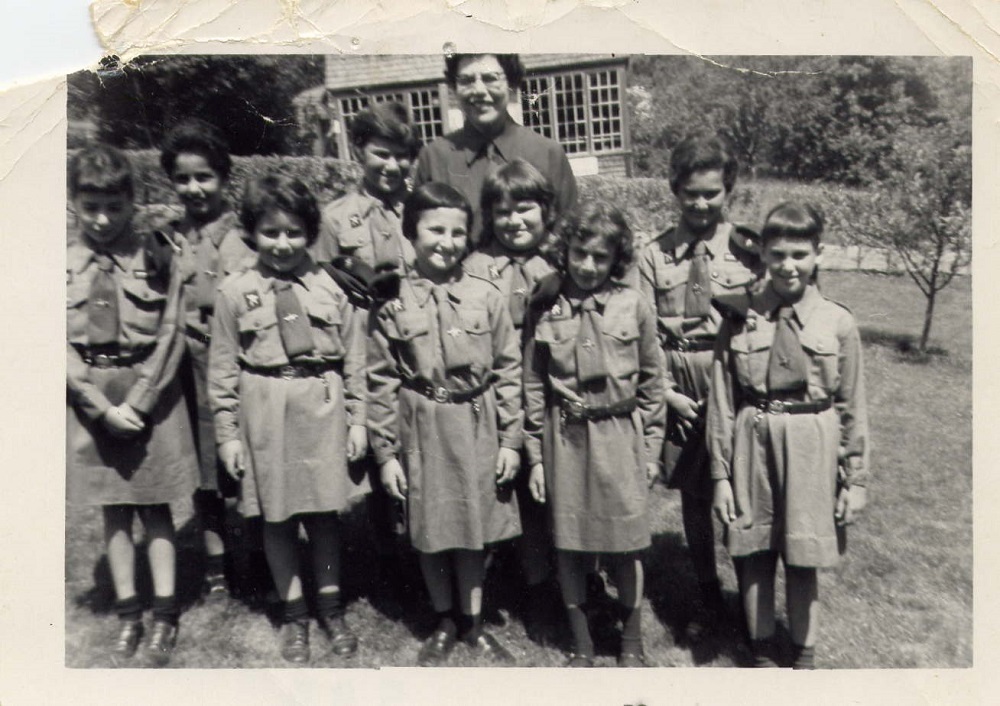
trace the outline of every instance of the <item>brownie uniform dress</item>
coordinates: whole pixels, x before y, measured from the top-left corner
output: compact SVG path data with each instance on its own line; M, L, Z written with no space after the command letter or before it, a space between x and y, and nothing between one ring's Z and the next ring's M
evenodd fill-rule
M246 516L262 515L266 522L280 522L300 513L340 511L368 488L366 480L349 476L346 451L348 426L365 424L364 341L364 314L357 312L331 277L307 257L292 273L280 276L260 262L242 272L229 276L219 289L213 323L209 371L209 397L215 417L216 434L219 445L236 438L244 442L246 473L241 485L240 510ZM303 314L285 313L282 317L307 318L311 350L288 357L278 321L278 290L289 284Z
M182 302L180 271L173 265L168 277L157 277L147 266L141 237L131 232L121 234L104 252L97 252L82 233L67 245L67 494L72 504L160 504L189 497L196 484L197 464L191 427L176 375L184 349L184 340L178 327ZM134 437L120 440L109 433L100 420L108 409L125 402L146 418L146 430ZM94 327L95 310L116 311L110 327Z
M554 546L561 550L619 553L645 549L650 543L647 498L646 462L659 458L664 434L664 362L656 335L656 319L652 309L635 289L612 283L580 300L560 294L553 305L539 317L534 336L525 346L526 450L531 464L544 463L547 503L550 508ZM573 410L582 408L609 411L600 419L573 419ZM588 365L586 375L581 375L583 357L602 355L604 363L596 371ZM625 411L611 413L616 406Z
M171 227L181 248L179 261L182 271L185 305L183 330L190 358L193 387L197 418L197 441L201 475L199 487L208 490L217 490L219 484L214 423L207 395L207 372L211 322L218 285L231 273L250 266L257 254L245 243L243 231L234 212L226 211L213 222L200 226L186 218L173 222Z
M492 283L465 273L447 284L436 285L412 272L401 283L400 297L387 303L379 310L369 354L369 426L376 457L380 465L398 456L406 473L410 538L415 550L428 553L457 549L481 550L487 544L519 536L520 528L516 499L508 488L496 486L496 465L500 446L517 450L522 445L521 360L518 338L511 323L505 299ZM456 393L461 401L446 399Z
M682 224L665 232L647 246L640 257L637 269L640 289L647 300L656 307L659 339L665 353L669 386L697 402L707 399L711 374L712 352L722 317L710 304L710 297L738 293L747 293L761 271L756 242L727 222L718 225L713 236L704 242L704 253L695 252L697 238ZM668 438L664 446L664 464L669 486L702 498L711 497L709 459L703 433L699 430L682 441ZM693 307L689 290L696 283L705 295ZM700 274L692 271L700 267L707 276L704 282L690 282ZM704 258L704 266L697 263L697 258Z
M712 388L707 417L707 432L712 458L712 478L731 479L737 516L726 532L726 543L731 556L743 556L767 549L780 552L789 566L828 567L836 564L844 545L833 520L839 465L847 472L846 482L865 485L868 429L864 390L860 339L854 318L846 308L825 298L814 285L809 285L800 301L794 304L790 322L807 358L806 388L795 397L779 396L790 403L815 403L822 411L783 413L779 402L768 405L768 370L781 301L769 286L754 296L745 322L727 320L723 325L713 367Z
M389 204L366 192L360 184L355 190L342 196L322 209L319 237L309 250L315 262L328 262L337 255L347 255L357 258L376 269L391 266L402 275L412 267L414 258L413 245L402 235L401 224L402 203Z

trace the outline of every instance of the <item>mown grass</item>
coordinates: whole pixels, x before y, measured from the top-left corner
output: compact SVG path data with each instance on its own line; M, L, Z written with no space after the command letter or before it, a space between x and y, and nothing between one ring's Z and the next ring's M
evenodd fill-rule
M941 294L932 340L940 354L918 359L904 350L922 323L923 299L909 279L854 273L823 273L822 284L827 295L850 306L859 320L865 345L866 378L874 449L870 504L862 520L850 530L849 552L838 569L821 573L820 594L823 607L818 665L825 668L969 667L972 663L972 641L971 290L966 278ZM413 666L421 640L431 632L433 618L412 556L404 559L388 578L403 587L396 592L381 578L361 509L346 518L345 587L349 600L348 619L361 638L360 653L350 661L332 657L314 627L312 667ZM733 667L747 663L736 625L727 624L694 646L682 640L696 586L684 545L677 494L657 486L653 494L654 539L646 558L647 576L644 633L646 650L655 666ZM234 600L221 606L199 604L200 552L187 505L176 508L179 527L179 594L184 610L173 667L282 667L275 629L264 611ZM100 516L96 510L69 509L66 519L66 666L112 667L105 649L116 628L107 568L102 559ZM520 666L556 667L563 664L562 645L542 646L527 639L518 602L521 590L513 555L501 550L492 566L487 586L488 627L514 652ZM729 600L735 605L735 580L725 552L719 547L719 568ZM614 666L614 638L599 643L599 666ZM449 664L482 667L460 646ZM560 615L553 614L553 636L562 634ZM141 654L125 666L143 666Z

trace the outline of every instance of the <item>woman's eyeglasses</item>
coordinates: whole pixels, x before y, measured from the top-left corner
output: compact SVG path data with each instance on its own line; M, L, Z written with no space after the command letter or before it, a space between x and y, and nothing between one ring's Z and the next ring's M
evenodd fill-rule
M468 88L474 86L478 79L487 88L493 88L498 86L507 79L503 72L487 72L479 74L461 74L456 77L456 85L463 88Z

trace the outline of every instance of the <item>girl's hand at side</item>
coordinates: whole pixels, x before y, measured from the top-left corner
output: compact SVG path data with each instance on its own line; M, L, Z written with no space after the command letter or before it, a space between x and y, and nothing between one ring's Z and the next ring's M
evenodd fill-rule
M658 463L654 462L648 462L646 465L646 474L648 486L651 488L660 475L660 467Z
M496 465L496 481L499 486L509 482L515 478L520 467L520 452L514 449L502 447L500 448Z
M727 480L718 480L714 482L713 499L713 510L716 516L724 525L728 525L735 521L737 517L735 509L735 503L731 483Z
M531 467L529 478L529 490L534 500L541 504L546 503L546 493L543 464L538 463Z
M112 435L120 437L128 437L140 433L145 427L145 423L134 409L129 405L124 403L117 406L109 408L105 413L102 419L105 426Z
M405 502L408 489L404 471L398 459L391 459L382 465L380 471L381 481L385 490L391 497L400 501Z
M675 390L669 390L666 395L666 402L674 414L677 433L682 442L686 442L687 436L692 430L701 410L701 405L693 399Z
M367 428L363 425L351 425L348 432L347 447L347 456L349 461L354 462L360 460L367 452L368 445Z
M245 474L244 457L244 450L242 442L238 440L231 440L218 445L218 456L228 474L236 480L241 480Z
M835 519L837 524L843 526L851 524L862 511L867 503L867 495L866 488L862 486L843 487L839 492L835 507Z

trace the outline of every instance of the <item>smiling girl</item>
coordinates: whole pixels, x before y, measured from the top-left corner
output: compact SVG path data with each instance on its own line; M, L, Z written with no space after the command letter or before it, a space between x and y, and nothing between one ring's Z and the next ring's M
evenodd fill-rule
M340 533L337 513L347 507L349 500L364 490L364 483L349 476L347 462L361 458L366 451L364 357L364 314L357 312L331 277L311 260L306 249L318 235L319 211L314 197L301 181L280 175L268 175L247 184L241 218L259 255L255 265L228 278L220 288L213 322L209 375L209 396L214 414L219 456L229 474L241 482L241 511L247 517L264 517L264 547L273 580L283 602L281 652L286 661L309 661L309 625L298 550L298 530L301 522L308 534L317 592L315 606L334 655L349 656L357 651L357 639L346 625L340 589Z
M369 353L370 429L383 484L389 495L407 504L411 544L419 553L420 565L436 615L436 628L420 650L417 661L422 667L444 664L459 638L478 656L498 663L513 664L513 656L481 627L485 546L520 535L517 503L509 487L518 470L522 431L520 347L503 296L493 283L463 271L461 264L467 252L472 209L460 193L445 184L431 183L417 188L406 201L402 232L414 244L415 267L402 281L398 298L386 303L378 312ZM459 598L458 612L453 604L453 594Z
M836 565L846 546L844 528L865 505L869 447L860 340L854 316L844 307L824 297L814 283L821 254L822 217L812 205L787 202L770 211L762 231L763 257L768 276L766 288L753 296L745 316L734 315L723 323L716 348L707 416L707 435L711 452L715 514L726 527L726 544L732 557L739 557L748 633L752 639L757 666L776 666L774 588L778 557L785 563L788 616L794 655L791 667L813 668L818 616L817 569Z
M585 577L599 557L604 557L614 570L624 626L618 664L624 667L645 666L640 626L644 571L639 553L651 544L647 503L648 485L657 476L664 429L664 361L657 339L655 313L638 291L620 282L634 256L634 238L620 211L602 202L590 202L570 215L560 228L562 286L540 306L541 287L532 306L538 317L525 349L526 451L531 464L529 488L536 501L548 504L560 584L573 639L569 666L585 667L594 665L594 648L585 611Z

